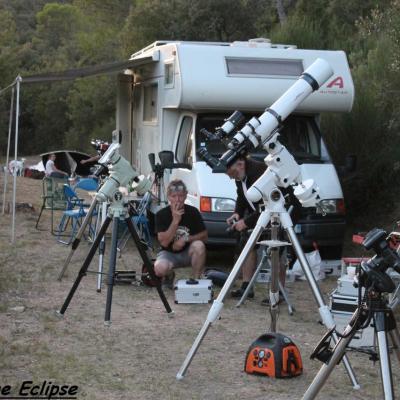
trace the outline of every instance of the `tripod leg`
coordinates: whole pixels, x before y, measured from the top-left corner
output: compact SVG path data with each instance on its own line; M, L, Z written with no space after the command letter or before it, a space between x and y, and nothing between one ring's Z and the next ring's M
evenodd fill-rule
M68 307L70 302L82 279L86 274L88 268L101 240L105 233L111 221L111 217L107 217L100 230L98 235L93 243L85 260L72 287L63 305L58 313L63 316Z
M105 251L106 244L105 239L105 235L103 235L103 237L100 243L99 248L99 254L97 284L97 292L101 292L102 279L103 273L103 262ZM102 222L103 224L107 215L107 203L103 201L101 209Z
M322 321L327 328L329 330L335 326L335 323L328 307L325 303L321 292L310 267L294 231L290 216L286 213L282 213L281 218L282 224L286 230L302 268L319 308L319 311ZM346 355L343 355L343 363L351 381L354 389L359 389L360 387L350 363ZM335 332L332 336L335 343L338 343L338 338Z
M271 319L270 332L276 332L276 328L278 315L279 311L279 276L280 264L279 247L271 247L271 278L269 294L270 302L270 311ZM280 224L277 218L273 217L271 221L271 240L278 240L278 233Z
M217 320L223 307L223 301L228 293L241 269L242 265L257 241L261 233L267 225L270 219L270 212L264 210L260 215L256 225L232 270L220 293L217 298L213 303L205 322L194 342L181 367L177 374L176 378L181 379L183 378L192 360L195 355L211 324Z
M92 215L97 204L97 201L95 197L92 202L85 218L83 221L81 226L75 238L72 243L71 249L69 254L63 265L58 277L58 280L61 281L70 262L75 251L79 245L82 237L87 225L89 222Z
M294 310L295 310L290 301L285 288L283 287L281 282L279 280L279 289L282 294L283 297L285 301L286 302L288 307L288 311L289 315L293 315Z
M153 264L149 258L146 252L146 245L141 241L133 224L131 217L127 217L125 221L127 222L128 228L135 243L138 249L142 259L152 279L158 280L159 281L156 288L161 300L162 301L167 312L169 314L173 312L163 291L161 287L161 282L157 278L155 274Z
M113 290L114 283L115 277L115 270L117 254L118 229L119 223L119 216L114 216L113 219L111 246L109 266L108 275L108 283L106 304L105 317L105 324L111 324L111 310Z
M375 328L377 335L379 353L380 365L381 379L383 387L384 395L384 400L392 400L394 397L393 384L391 366L388 343L387 336L387 328L388 326L385 312L379 312L379 311L374 314L375 324Z
M323 364L319 371L315 377L311 384L307 389L305 393L302 398L304 400L311 400L315 398L327 380L330 374L334 368L338 363L344 355L347 346L356 332L356 328L348 337L341 338L336 344L333 351L332 355L327 364ZM353 326L349 325L345 328L344 334L345 336L349 333Z
M251 279L242 296L236 305L236 307L240 307L244 302L247 298L248 294L253 286L254 286L255 281L259 273L259 272L264 264L267 257L266 251L264 249L263 254L261 260L258 265Z

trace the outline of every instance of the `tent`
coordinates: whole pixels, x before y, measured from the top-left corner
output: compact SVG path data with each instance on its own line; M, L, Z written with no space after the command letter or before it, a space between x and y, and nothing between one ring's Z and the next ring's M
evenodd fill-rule
M7 166L9 163L9 158L14 102L14 92L16 92L15 105L15 137L14 160L17 161L18 155L18 129L20 109L20 88L21 84L29 84L46 83L58 81L72 80L92 76L108 74L116 74L128 69L142 65L158 61L158 54L156 53L152 56L143 57L132 60L111 63L67 70L59 72L52 72L27 76L25 77L18 75L10 85L0 91L0 95L11 89L12 90L11 99L10 115L8 135L8 140L6 162ZM11 242L15 243L15 223L16 189L16 173L13 176L13 197L11 238ZM3 192L3 205L2 214L4 214L5 200L7 188L7 183L8 171L5 171L4 187Z
M66 172L70 175L74 173L80 176L86 176L90 175L90 169L94 164L81 164L80 161L90 158L90 155L82 152L67 150L58 150L41 154L40 157L41 157L43 166L45 166L50 154L56 154L55 166L59 169Z

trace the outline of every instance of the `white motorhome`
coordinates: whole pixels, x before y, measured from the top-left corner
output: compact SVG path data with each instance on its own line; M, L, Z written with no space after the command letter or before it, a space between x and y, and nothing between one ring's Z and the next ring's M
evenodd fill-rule
M225 220L233 212L236 195L235 184L224 174L213 174L210 167L197 156L196 151L207 142L200 131L203 127L210 131L219 125L235 110L241 110L248 118L259 115L279 98L317 58L324 58L332 67L335 73L320 89L311 95L285 120L280 141L292 152L300 166L304 179L313 178L319 187L326 206L329 211L326 215L319 214L315 208L304 209L303 217L295 227L301 243L307 246L316 241L327 259L340 257L345 225L343 194L338 177L327 150L319 126L319 117L321 112L350 112L353 103L354 88L346 56L343 51L302 50L292 46L270 44L268 40L256 40L245 42L222 43L158 41L131 56L132 66L119 76L119 91L117 105L117 128L123 132L122 146L124 155L144 174L150 173L151 169L147 154L167 150L173 151L176 163L189 163L192 169L181 168L173 169L166 179L178 177L185 181L189 191L187 202L197 207L202 214L209 232L210 244L231 244L234 239L227 237ZM207 143L208 150L215 156L221 155L226 149L219 141ZM258 149L253 156L263 160L265 153Z

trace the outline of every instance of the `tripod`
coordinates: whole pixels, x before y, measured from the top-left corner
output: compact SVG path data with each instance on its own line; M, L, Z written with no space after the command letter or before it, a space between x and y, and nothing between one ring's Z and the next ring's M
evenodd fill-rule
M132 212L127 210L127 206L123 201L123 197L121 193L117 191L114 195L113 200L109 208L107 216L101 227L99 232L89 251L88 255L84 261L76 279L64 303L59 312L60 315L63 316L69 305L83 277L87 274L89 266L96 251L106 232L111 220L113 223L112 228L111 247L109 268L108 275L108 285L105 316L105 324L111 324L111 308L114 282L115 278L115 269L117 254L118 228L120 219L124 218L130 233L137 247L146 267L150 274L151 278L158 281L157 290L160 297L168 314L172 314L172 310L161 288L161 281L156 278L153 266L146 252L146 245L140 239L131 219L132 217Z
M233 133L233 137L227 146L228 150L217 160L204 146L196 152L211 167L213 172L226 172L227 168L249 150L261 146L269 153L264 160L268 167L264 174L250 187L245 196L253 203L257 203L262 199L264 203L264 210L260 215L255 228L242 251L217 299L213 303L206 320L177 375L177 379L182 379L190 363L208 330L212 323L216 321L223 307L223 301L234 282L245 260L269 222L279 220L283 228L285 229L307 279L319 308L320 315L323 322L330 330L334 325L333 318L328 307L325 303L322 295L306 258L294 231L292 221L284 206L283 194L277 187L287 188L291 185L295 185L294 194L304 207L324 207L320 203L321 197L318 188L312 178L303 181L300 168L293 156L279 141L279 128L283 120L304 100L314 91L319 89L333 74L332 67L324 60L318 59L309 66L292 86L280 97L259 117L254 117L243 126L241 130L237 131L237 118L230 117L216 132L215 138L220 140ZM360 388L348 359L344 355L343 362L354 388ZM333 334L333 339L337 342L337 335Z
M280 261L279 258L279 247L291 245L291 243L280 241L276 239L272 239L272 237L277 237L278 235L274 232L276 227L279 223L277 223L272 225L271 233L271 240L262 241L258 243L263 246L262 257L251 279L242 296L236 305L236 307L240 307L244 302L253 286L260 271L263 267L268 266L271 273L270 286L270 304L271 318L273 321L273 312L272 311L279 301L279 292L278 294L278 298L276 298L276 286L279 285L279 291L283 296L288 307L289 315L292 315L295 309L290 302L286 291L279 278ZM278 257L275 256L276 249L278 252ZM271 264L269 260L272 260ZM271 326L273 324L271 320Z
M335 366L345 354L346 348L358 330L370 325L371 320L374 327L377 338L379 352L381 379L383 387L384 399L389 400L394 399L393 382L387 336L389 335L392 341L397 357L400 363L400 337L392 310L388 305L387 299L381 293L374 290L369 290L366 294L367 301L357 308L352 317L341 338L332 351L329 348L330 337L334 334L334 328L327 333L316 348L310 358L317 358L325 363L316 376L304 395L302 399L314 399L325 383Z
M217 320L224 305L223 302L230 290L245 260L270 221L277 223L278 220L287 233L307 279L319 308L320 315L324 324L331 329L335 325L329 309L325 302L306 258L299 242L293 228L293 224L290 216L284 206L284 202L283 195L277 187L274 187L272 192L267 196L264 196L272 201L268 203L264 200L265 209L261 213L255 226L243 250L235 264L229 276L218 297L213 303L206 320L187 355L177 375L177 379L182 379L211 325ZM343 362L354 388L358 388L359 386L349 361L344 355ZM274 286L271 290L274 299L279 299L279 290ZM333 337L337 342L337 337L334 333ZM273 312L277 312L276 307ZM276 320L276 316L271 316Z

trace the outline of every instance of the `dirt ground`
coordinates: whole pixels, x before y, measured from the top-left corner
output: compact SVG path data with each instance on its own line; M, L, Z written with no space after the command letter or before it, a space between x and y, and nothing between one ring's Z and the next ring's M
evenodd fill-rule
M57 282L57 276L70 248L57 242L49 231L49 212L45 212L40 224L40 231L34 228L41 202L41 181L17 177L17 203L28 202L33 204L34 211L21 209L17 213L15 246L10 245L11 214L0 217L0 386L11 385L14 396L23 381L33 381L36 385L45 380L60 385L78 385L77 399L265 399L299 399L308 387L321 364L308 358L325 331L320 322L316 304L307 282L298 281L288 284L288 293L297 311L290 317L284 304L280 308L278 331L288 335L300 348L304 365L304 374L294 379L281 380L246 374L243 370L245 356L250 343L269 329L269 310L260 304L267 290L265 285L257 284L255 298L238 309L232 299L227 299L219 321L209 330L184 379L177 382L176 375L207 315L210 305L183 305L174 303L174 293L168 289L165 293L174 312L173 319L168 316L156 290L134 284L114 286L111 326L105 326L104 321L107 288L104 284L101 293L96 292L96 274L89 274L84 277L62 320L54 314L62 306L90 246L84 241L78 248L63 280ZM371 361L368 355L352 351L348 353L362 390L353 390L343 366L337 366L317 398L323 399L382 399L379 364ZM141 261L131 240L118 260L117 270L141 270ZM207 265L228 267L229 252L212 252ZM329 294L336 285L337 277L328 277L319 284L327 302ZM393 372L396 392L400 395L400 363L393 357ZM97 271L98 259L96 254L90 270ZM188 271L181 270L178 277L188 277ZM108 263L108 251L105 258L105 269Z

